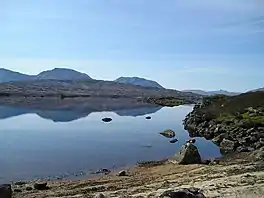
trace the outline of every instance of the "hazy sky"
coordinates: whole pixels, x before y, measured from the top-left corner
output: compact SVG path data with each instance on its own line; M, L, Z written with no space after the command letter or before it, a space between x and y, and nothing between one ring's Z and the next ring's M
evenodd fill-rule
M241 91L264 86L264 0L259 0L0 0L0 67L14 70L26 73L35 74L42 70L51 69L55 67L67 67L88 73L92 78L111 80L121 76L138 76L156 80L165 87L179 89L203 89L207 90L224 89L232 91Z

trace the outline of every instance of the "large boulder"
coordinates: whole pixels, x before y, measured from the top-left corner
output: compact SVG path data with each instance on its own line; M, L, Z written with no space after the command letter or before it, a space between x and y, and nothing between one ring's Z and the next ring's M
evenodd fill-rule
M47 182L37 182L34 184L34 188L37 190L47 190L48 189Z
M12 189L10 184L3 184L1 185L0 186L0 198L11 198L12 196Z
M227 139L224 138L222 142L220 143L220 147L223 151L230 152L234 151L236 147L236 142L231 140Z
M201 164L201 157L199 153L198 149L194 144L187 142L189 143L184 144L181 148L179 152L175 154L172 160L172 162L180 164Z
M169 129L170 130L166 130L162 132L159 133L165 137L170 138L176 137L175 136L175 132L174 131Z
M182 189L174 190L170 190L166 191L158 197L163 198L205 198L205 196L199 189L195 188L184 188Z

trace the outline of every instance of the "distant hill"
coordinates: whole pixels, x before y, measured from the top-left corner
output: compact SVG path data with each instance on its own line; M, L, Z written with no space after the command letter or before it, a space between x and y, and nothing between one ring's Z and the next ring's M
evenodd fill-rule
M139 86L146 87L159 88L163 88L160 84L155 81L146 79L145 78L133 77L121 77L117 79L116 78L115 82L126 84L136 85Z
M7 96L26 96L33 97L59 96L64 98L71 97L92 97L115 98L138 98L139 100L145 97L175 97L178 99L193 102L200 100L201 96L196 94L190 93L186 93L175 90L167 89L160 89L148 87L137 86L129 84L118 83L113 81L107 81L88 79L90 80L41 80L13 82L0 83L0 88L2 95Z
M87 74L81 73L71 69L61 68L56 68L52 70L44 71L37 75L28 75L13 71L5 69L1 68L3 69L0 69L0 83L7 82L18 81L22 81L41 80L75 80L88 79L92 79Z
M61 68L54 68L56 69L45 71L44 71L39 74L35 77L35 80L74 80L87 79L91 79L91 77L84 73L81 73L71 69Z
M0 68L0 83L5 82L15 81L19 81L30 80L34 78L34 76L32 76L24 74L17 72L16 72L2 68Z
M238 95L241 93L233 92L229 92L224 90L212 91L195 90L183 90L183 92L189 92L205 96L210 96L219 95L234 96Z
M248 92L255 92L259 91L263 92L264 90L264 86L263 88L255 89Z

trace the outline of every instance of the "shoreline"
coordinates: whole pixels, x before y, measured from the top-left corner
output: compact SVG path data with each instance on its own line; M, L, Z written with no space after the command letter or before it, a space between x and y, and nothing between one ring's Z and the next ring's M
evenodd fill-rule
M258 198L262 197L264 190L264 165L262 162L263 158L256 158L256 151L247 153L241 153L220 158L215 164L207 165L198 164L188 165L178 165L165 161L150 165L138 166L125 170L129 175L120 177L114 172L104 176L87 179L64 181L48 181L48 185L49 189L42 191L36 190L26 191L25 188L33 185L34 181L19 186L22 192L13 192L14 198L40 198L45 197L54 198L63 197L67 198L74 197L94 197L96 194L101 193L108 197L159 197L162 192L172 189L195 187L201 189L206 197L243 197L244 194ZM13 185L14 190L19 188ZM264 153L262 150L262 157Z

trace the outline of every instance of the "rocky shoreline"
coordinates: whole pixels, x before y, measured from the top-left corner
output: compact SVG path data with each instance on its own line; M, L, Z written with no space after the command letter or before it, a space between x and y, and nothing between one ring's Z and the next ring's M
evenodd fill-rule
M225 107L225 102L232 100L228 98L224 100L220 97L218 98L205 98L202 104L196 104L192 112L188 114L183 122L185 128L189 133L191 137L204 137L209 140L211 140L215 143L221 148L224 153L231 152L246 152L251 150L255 150L264 147L264 109L260 107L247 107L233 113L226 112L227 110L220 109ZM219 114L218 111L222 111ZM221 102L217 101L221 100Z
M115 173L114 172L103 176L90 179L74 181L40 181L18 182L12 184L0 185L0 198L67 198L112 197L142 198L147 197L174 197L183 196L192 198L211 197L209 198L226 197L249 197L262 198L264 190L264 166L263 162L264 156L264 149L233 155L228 155L208 165L200 163L200 159L194 144L187 142L178 153L172 157L173 163L169 160L164 160L159 162L143 163L133 168ZM196 156L196 161L188 160Z

